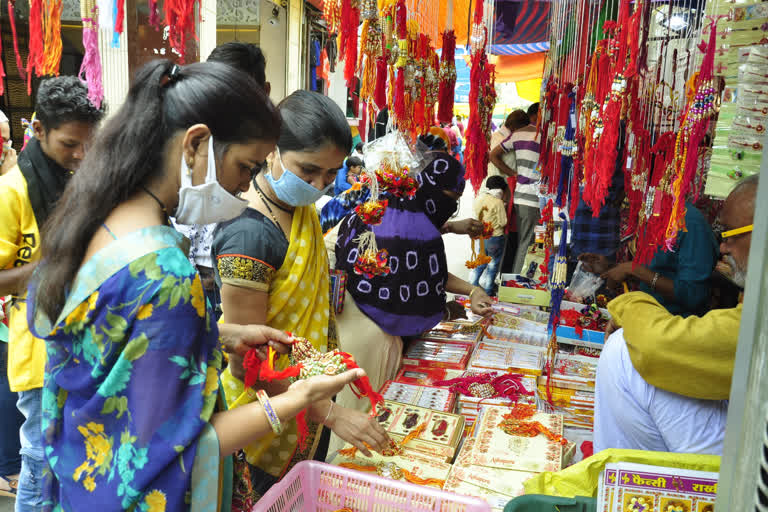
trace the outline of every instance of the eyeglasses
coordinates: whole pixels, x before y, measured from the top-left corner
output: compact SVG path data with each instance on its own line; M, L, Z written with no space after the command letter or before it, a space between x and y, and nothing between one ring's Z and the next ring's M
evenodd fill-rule
M719 244L725 243L729 243L733 238L749 233L753 231L753 225L748 225L742 227L716 233L717 238Z

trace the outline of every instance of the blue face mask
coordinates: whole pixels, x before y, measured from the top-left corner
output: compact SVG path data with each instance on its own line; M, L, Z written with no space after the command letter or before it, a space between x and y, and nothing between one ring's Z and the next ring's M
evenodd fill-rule
M270 185L279 200L294 207L305 206L313 204L329 191L334 184L332 183L320 190L300 178L284 166L280 154L279 149L277 149L277 158L282 168L283 172L280 178L276 180L273 178L271 170L265 174L266 180Z

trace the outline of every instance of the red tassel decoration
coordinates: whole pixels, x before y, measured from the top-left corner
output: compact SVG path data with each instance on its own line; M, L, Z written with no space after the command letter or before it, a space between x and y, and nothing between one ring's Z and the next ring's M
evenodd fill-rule
M33 70L40 76L44 54L44 48L42 18L42 0L30 0L29 27L29 50L26 69L27 75L27 87L28 95L31 95L31 85Z
M61 19L63 4L62 0L47 0L45 4L44 29L44 54L41 60L41 68L38 70L40 75L54 75L58 77L63 45L61 38Z
M169 28L169 32L168 39L174 51L179 54L179 60L181 64L185 64L186 49L190 34L196 40L194 15L196 0L165 0L164 7L165 21Z
M121 0L117 0L117 11L115 19L114 33L117 34L116 38L119 38L119 35L123 33L123 29L125 10L125 2ZM152 13L150 5L150 20Z
M148 0L148 9L149 13L148 20L149 25L153 27L157 31L159 31L161 27L160 23L160 19L158 5L158 0Z
M453 116L456 76L455 59L456 37L454 31L450 30L443 33L442 38L442 52L440 64L439 80L438 117L438 122L448 124L452 122Z
M408 51L407 18L407 10L404 0L398 0L396 7L396 27L398 39L395 87L394 86L393 109L394 119L398 122L405 121L406 117L405 88L405 67L407 63Z
M13 45L16 59L16 63L19 75L22 81L26 80L26 70L19 52L18 41L14 8L15 0L8 0L8 6L9 18L13 39Z
M342 3L340 35L340 54L343 58L345 64L344 69L344 77L348 88L353 91L356 89L357 79L355 75L357 68L358 36L358 30L360 22L360 10L357 2L350 0L343 0Z
M309 436L309 431L307 423L306 414L306 409L299 412L300 413L296 416L297 426L297 435L298 439L297 442L300 451L306 450L307 440Z
M0 59L0 96L5 93L4 92L4 81L3 79L6 75L5 71L3 66L2 59ZM2 38L0 35L0 55L2 55ZM0 137L0 140L2 140L2 137Z
M380 110L384 109L387 105L387 99L386 88L388 71L386 58L382 57L379 57L376 62L376 82L374 92L374 100L376 107Z

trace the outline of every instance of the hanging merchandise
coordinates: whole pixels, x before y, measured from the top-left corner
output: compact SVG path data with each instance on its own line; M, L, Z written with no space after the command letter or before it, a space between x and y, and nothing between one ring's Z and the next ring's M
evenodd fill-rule
M6 75L2 60L0 58L0 97L4 92L4 85L5 81L4 79ZM0 54L2 54L2 39L0 36ZM0 135L0 147L4 141ZM2 303L0 303L0 307L2 307Z
M491 238L493 234L493 226L488 222L483 221L484 215L488 208L484 207L480 212L478 217L479 221L483 223L483 229L481 234L477 236L471 237L471 258L464 265L469 269L475 269L481 266L486 265L491 262L492 258L487 255L485 249L485 244L484 240ZM479 246L476 250L476 242Z
M158 32L161 28L160 17L158 4L158 0L148 0L148 24L152 27Z
M8 0L8 10L9 20L12 32L14 52L15 54L17 69L22 82L26 80L26 70L19 51L16 25L15 10L15 0Z
M100 108L104 95L102 76L102 70L98 44L98 11L94 0L81 0L81 14L83 29L83 39L84 55L78 75L87 85L89 99L94 106Z
M494 72L494 66L488 62L486 51L487 35L487 29L483 21L483 0L478 0L475 8L472 32L470 39L471 53L471 60L469 105L470 111L465 134L466 138L465 163L467 178L471 183L475 192L478 191L487 173L490 145L491 119L496 100Z
M549 286L551 296L550 303L550 315L548 323L548 330L550 334L550 338L547 350L547 357L545 367L548 376L546 385L547 395L547 401L551 403L552 401L550 382L558 349L557 336L557 329L560 324L560 310L565 291L567 275L567 245L568 221L564 213L560 212L560 217L562 221L562 228L558 253L554 263L552 274L550 279Z
M45 0L44 25L44 54L41 64L40 75L53 75L58 76L62 52L61 28L62 0Z
M186 60L186 51L190 36L196 40L195 27L195 9L200 7L197 0L164 0L164 7L165 23L168 27L168 40L174 52L178 53L180 63L184 64ZM118 3L124 1L118 0Z
M666 232L666 250L672 251L679 231L685 229L685 202L692 185L698 166L700 148L707 133L711 119L718 112L718 92L713 81L714 61L718 17L711 20L709 40L706 44L702 43L699 47L705 54L700 70L695 79L695 93L688 103L683 113L683 119L677 138L675 149L675 169L676 177L673 184L674 202Z
M456 37L453 30L446 30L442 36L442 50L439 73L439 104L437 117L439 122L448 124L452 122L453 117L454 99L454 91L457 77L456 72L455 59Z
M391 114L395 121L398 125L407 123L405 99L405 70L408 60L408 51L407 10L404 0L398 0L395 9L395 32L397 36L397 44L391 48L391 60L395 61L396 74L394 84Z
M43 4L42 0L30 0L29 23L29 49L26 68L27 78L27 92L29 96L33 92L31 91L33 70L37 77L42 76L42 72L44 53L43 23L42 18Z
M363 21L360 40L360 54L358 69L362 70L362 76L360 90L360 99L368 106L369 122L373 124L376 114L377 100L377 91L380 95L378 80L379 72L379 66L383 53L383 35L375 0L364 0L361 9L361 17ZM386 76L381 77L386 81ZM387 102L384 98L383 103Z
M360 9L359 0L341 0L341 16L339 34L340 60L344 60L344 78L348 89L355 91L357 84L357 79L356 75L357 67L358 43L358 33L360 17Z

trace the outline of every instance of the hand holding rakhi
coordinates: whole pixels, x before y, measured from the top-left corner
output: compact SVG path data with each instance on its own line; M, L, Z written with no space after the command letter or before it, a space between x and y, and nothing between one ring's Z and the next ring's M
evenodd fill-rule
M391 445L391 441L386 432L376 419L368 414L333 404L330 411L326 409L327 420L319 417L313 417L313 411L310 407L310 417L314 420L319 420L334 432L338 437L356 447L367 457L371 456L371 450L380 452L386 449Z
M624 262L626 263L621 263L604 272L601 277L607 281L609 285L613 287L619 285L627 280L632 274L632 262Z
M251 325L221 324L219 328L220 334L219 338L225 352L244 356L253 349L261 360L267 359L267 348L270 347L282 354L290 353L291 339L285 332L263 325Z
M361 378L365 377L365 373L361 368L357 368L335 375L321 375L299 380L290 385L289 390L302 393L306 395L310 403L329 399L337 394L346 386Z
M475 314L482 316L489 316L493 314L493 310L492 307L493 301L483 289L479 287L475 287L470 294L470 299L471 311Z
M578 256L579 261L582 263L586 271L594 274L601 275L610 269L613 264L608 258L602 255L590 253L583 253Z

